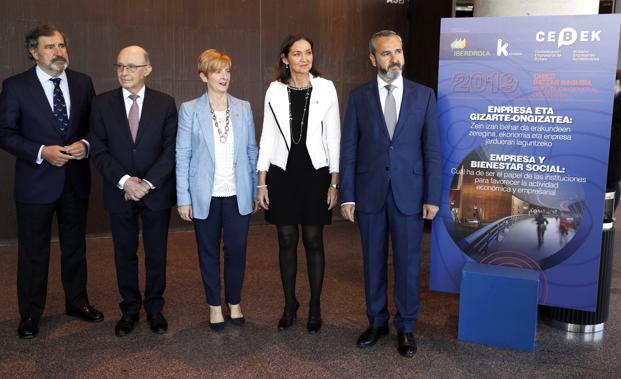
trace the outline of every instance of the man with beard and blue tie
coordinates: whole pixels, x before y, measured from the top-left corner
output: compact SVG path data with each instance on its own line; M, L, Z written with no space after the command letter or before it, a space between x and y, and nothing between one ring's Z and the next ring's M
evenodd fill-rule
M68 69L68 54L66 37L56 26L43 25L30 32L26 38L26 46L29 56L36 64L31 69L4 80L0 97L0 147L16 157L14 194L16 203L18 238L18 263L17 286L20 320L17 334L22 338L34 338L38 333L38 325L45 306L50 252L52 220L56 213L61 254L61 275L65 296L66 314L92 322L103 321L103 314L89 304L86 288L87 278L85 233L90 182L90 172L88 158L89 143L84 139L88 131L91 101L95 93L91 78L81 73Z

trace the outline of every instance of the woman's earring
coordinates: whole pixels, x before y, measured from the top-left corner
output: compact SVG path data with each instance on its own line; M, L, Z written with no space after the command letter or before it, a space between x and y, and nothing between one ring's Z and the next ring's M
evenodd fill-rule
M285 68L288 69L289 69L289 68L288 64L285 64Z

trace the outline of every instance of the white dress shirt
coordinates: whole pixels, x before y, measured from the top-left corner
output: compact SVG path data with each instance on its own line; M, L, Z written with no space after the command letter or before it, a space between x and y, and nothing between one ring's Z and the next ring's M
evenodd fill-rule
M124 100L125 107L126 113L126 117L128 117L130 109L134 101L128 97L133 94L126 89L122 87L122 92ZM143 105L146 86L143 86L137 93L138 97L136 100L138 106L139 112L139 117L141 116Z
M403 96L403 78L400 74L392 83L385 82L379 75L377 77L379 96L381 104L382 112L385 113L385 106L386 98L388 91L385 87L386 85L391 84L393 85L392 93L395 99L397 120L399 116L401 104Z
M46 97L52 111L54 110L54 96L53 94L55 86L51 79L54 78L45 72L37 65L35 69L35 73L43 88ZM63 72L58 76L61 80L59 85L65 101L68 119L70 116L71 102L66 72ZM44 145L41 145L38 152L36 161L37 165L43 162L42 152ZM87 156L90 149L90 145L88 141L84 139L81 140L86 144L87 152Z
M134 101L129 97L132 93L126 89L122 87L122 91L126 113L126 117L128 117L130 109ZM139 118L141 116L143 105L146 86L144 86L136 93L139 97L135 100L138 106ZM130 175L126 174L118 181L117 186L119 189L123 189L125 183L130 177ZM150 187L151 189L155 189L152 183L148 181L143 179Z

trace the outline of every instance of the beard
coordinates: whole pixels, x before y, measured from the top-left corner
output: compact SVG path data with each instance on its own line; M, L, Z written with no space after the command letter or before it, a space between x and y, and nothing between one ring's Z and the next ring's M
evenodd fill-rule
M378 74L384 81L388 82L392 82L402 74L402 66L399 62L395 62L393 63L388 65L386 69L383 68L378 66ZM392 70L390 69L394 67L398 68L398 70Z
M68 67L69 63L68 59L66 59L62 57L56 57L54 58L53 58L48 66L48 68L58 73L61 73Z

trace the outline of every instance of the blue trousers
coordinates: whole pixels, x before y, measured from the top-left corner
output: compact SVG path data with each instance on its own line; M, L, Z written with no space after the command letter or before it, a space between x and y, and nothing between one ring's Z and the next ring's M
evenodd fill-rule
M240 215L238 208L236 195L229 197L211 197L210 210L206 220L193 219L198 249L198 254L201 273L206 296L207 305L216 306L221 305L220 264L220 242L223 241L224 259L225 302L232 304L239 304L241 300L241 294L245 269L247 237L251 215Z
M368 213L358 212L358 218L364 257L365 292L369 324L376 327L386 325L390 317L387 306L387 275L388 237L390 232L392 246L394 273L394 300L397 310L394 320L394 325L399 332L414 332L420 302L419 295L419 278L423 228L424 224L421 214L407 215L400 212L395 203L390 188L382 211L375 213Z

